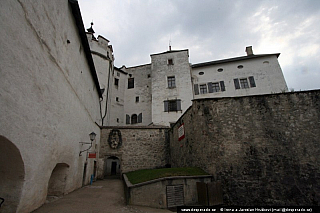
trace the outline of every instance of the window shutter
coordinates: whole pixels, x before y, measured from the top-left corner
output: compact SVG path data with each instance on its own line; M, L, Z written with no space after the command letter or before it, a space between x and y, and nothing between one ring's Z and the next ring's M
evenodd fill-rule
M138 116L138 123L142 123L142 114L141 112Z
M220 81L220 83L221 91L225 91L225 86L224 81Z
M208 89L209 93L213 93L213 91L212 82L209 82L208 85Z
M255 81L253 76L251 76L249 77L250 87L256 87Z
M164 101L164 111L167 112L168 112L168 101Z
M126 116L126 124L130 124L130 117L127 113Z
M234 79L235 90L236 89L240 89L239 79Z
M178 99L176 102L177 106L177 111L181 111L181 100Z
M199 95L199 88L198 84L194 84L194 91L195 95Z

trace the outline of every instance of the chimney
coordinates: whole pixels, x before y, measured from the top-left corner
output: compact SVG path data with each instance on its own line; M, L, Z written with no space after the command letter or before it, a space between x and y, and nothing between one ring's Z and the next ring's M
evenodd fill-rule
M169 45L169 51L171 51L171 45Z
M246 50L245 50L247 54L247 56L254 55L253 53L252 46L250 46L246 47Z

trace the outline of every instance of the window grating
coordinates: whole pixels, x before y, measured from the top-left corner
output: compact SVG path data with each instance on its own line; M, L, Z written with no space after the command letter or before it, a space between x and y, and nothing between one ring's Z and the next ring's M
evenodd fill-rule
M168 186L166 187L167 201L168 208L179 206L183 206L184 204L184 189L183 185L174 185L172 186Z

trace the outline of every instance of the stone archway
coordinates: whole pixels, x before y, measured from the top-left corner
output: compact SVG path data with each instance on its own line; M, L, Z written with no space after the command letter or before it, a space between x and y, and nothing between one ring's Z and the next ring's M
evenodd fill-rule
M47 195L48 197L53 196L61 196L65 194L65 188L68 175L69 167L69 165L64 163L58 163L53 170L48 184L48 190Z
M106 177L104 178L112 177L117 178L115 177L120 177L121 173L120 165L120 161L118 157L112 156L107 158L105 164L106 164L104 176Z
M1 207L1 212L16 212L18 207L21 196L24 180L25 175L24 164L19 150L13 143L3 136L0 135L0 197L4 199L4 201Z

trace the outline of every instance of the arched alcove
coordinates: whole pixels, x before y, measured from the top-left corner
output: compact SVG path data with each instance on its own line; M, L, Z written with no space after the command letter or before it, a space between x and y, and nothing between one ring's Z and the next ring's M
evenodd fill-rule
M4 199L4 202L1 207L1 212L16 212L20 199L24 181L25 174L24 165L19 149L10 141L5 137L0 135L0 197Z
M66 182L68 177L69 165L64 163L58 163L53 170L48 184L48 189L47 196L60 196L65 194L65 190Z
M112 177L120 177L121 172L120 169L120 161L118 157L112 156L107 158L105 164L106 164L105 173L105 178Z

